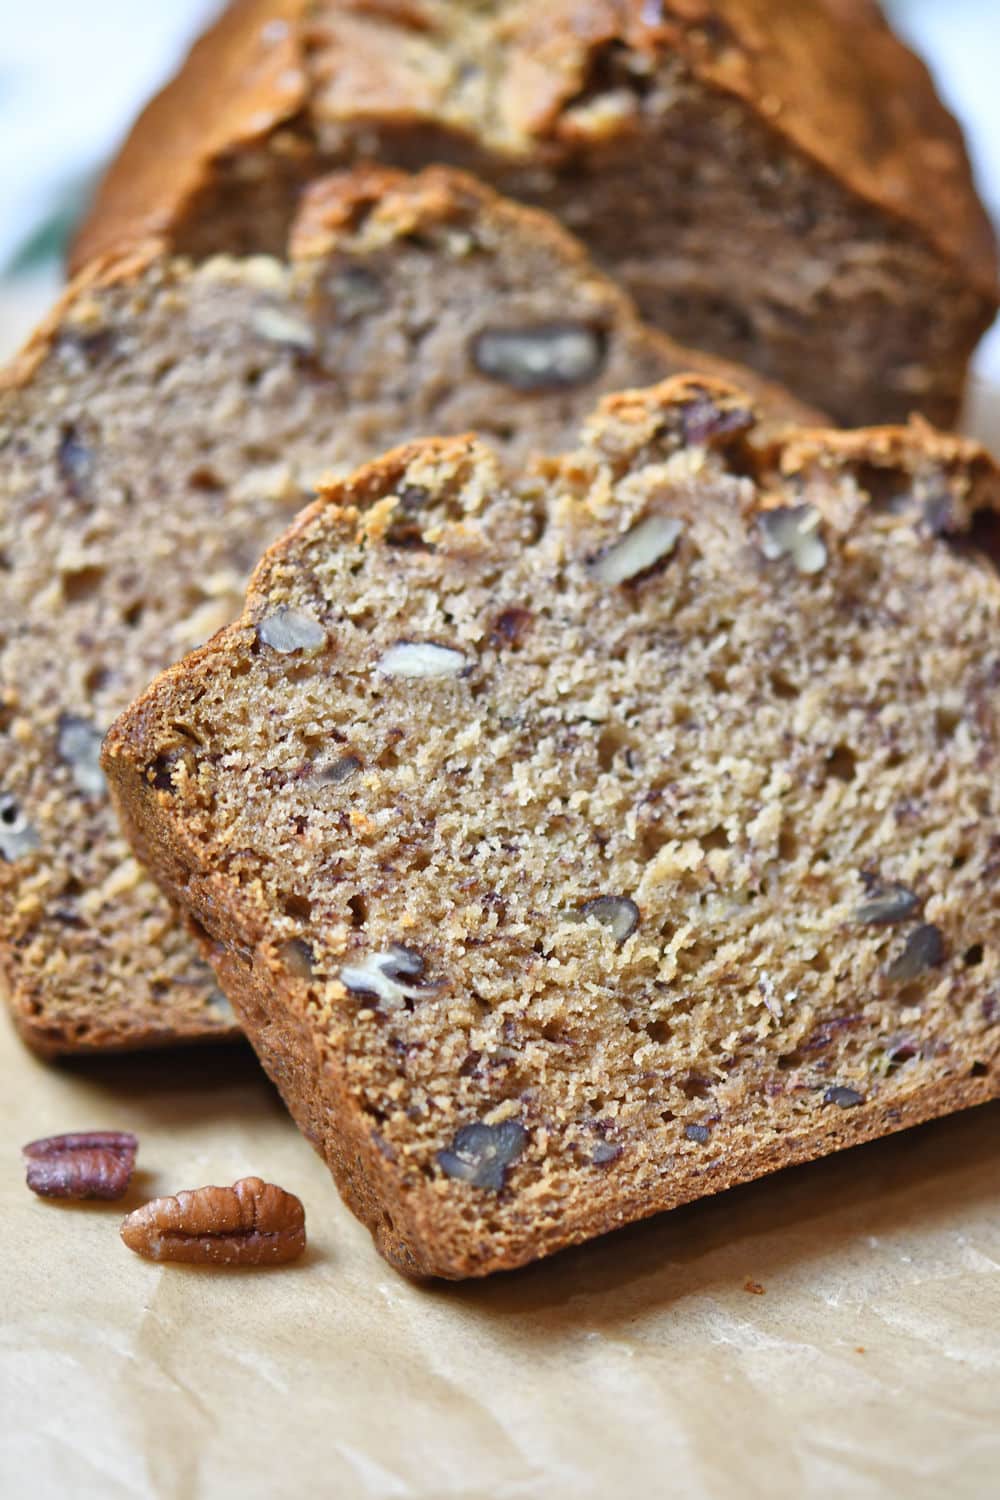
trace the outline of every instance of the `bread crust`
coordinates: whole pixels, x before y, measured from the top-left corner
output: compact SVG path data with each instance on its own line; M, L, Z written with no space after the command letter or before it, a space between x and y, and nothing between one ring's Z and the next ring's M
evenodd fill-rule
M697 79L738 101L792 150L815 162L866 203L915 229L996 307L997 267L995 236L975 190L960 128L937 96L927 67L893 34L875 4L774 0L553 0L545 5L498 4L492 42L500 57L496 113L463 120L468 137L510 157L551 162L586 147L567 113L600 50L617 43L651 64L676 54ZM387 114L398 124L418 126L435 120L462 133L463 117L450 103L451 78L431 79L385 52L380 24L426 36L443 15L447 37L448 7L352 0L318 6L314 0L237 0L195 46L183 68L143 112L106 177L71 252L73 269L130 241L178 231L219 160L290 127L309 137L326 124ZM603 125L598 147L630 124L624 119Z
M144 770L156 744L156 727L177 686L184 698L255 642L253 620L288 553L330 506L358 505L395 489L413 458L427 457L442 468L462 464L470 439L411 444L361 471L348 485L333 485L265 557L253 578L245 618L161 677L112 729L106 742L105 765L129 837L162 883L199 924L202 942L255 1047L303 1132L327 1162L347 1203L370 1230L381 1253L405 1275L456 1279L507 1270L638 1219L767 1174L996 1097L1000 1090L995 1039L970 1068L967 1055L941 1056L935 1078L887 1099L851 1100L858 1107L821 1109L819 1122L787 1121L774 1139L725 1152L703 1166L687 1161L657 1182L617 1186L610 1175L594 1175L585 1192L552 1193L533 1201L540 1212L505 1215L500 1228L478 1233L447 1202L446 1183L405 1172L380 1148L335 1051L325 1046L305 986L290 984L266 902L254 885L232 880L214 866L167 794L151 794ZM866 463L951 473L955 482L957 530L983 507L1000 509L1000 474L975 443L941 436L918 424L854 434L807 431L791 434L754 460L751 449L742 462L757 465L757 472L807 476L818 466ZM704 397L724 419L745 412L741 393L714 382L679 377L650 392L629 392L606 399L591 424L591 442L641 448L665 417Z
M310 0L239 0L194 44L181 72L145 107L100 188L92 209L77 235L68 260L72 274L131 243L165 235L169 239L218 158L262 138L297 116L308 96L303 33Z

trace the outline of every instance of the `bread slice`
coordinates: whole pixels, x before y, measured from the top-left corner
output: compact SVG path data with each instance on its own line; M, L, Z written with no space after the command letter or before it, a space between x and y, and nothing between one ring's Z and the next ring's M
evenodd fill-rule
M997 914L1000 579L976 544L997 518L999 475L980 449L925 429L798 433L766 452L752 444L754 416L737 391L683 378L604 401L578 450L507 482L492 449L470 437L411 444L325 491L257 567L242 619L160 678L109 732L103 761L134 844L192 919L262 1061L384 1255L406 1272L460 1278L515 1266L644 1215L1000 1093L1000 918Z
M506 203L457 173L433 170L415 178L372 168L316 186L295 225L291 260L220 258L196 267L151 247L80 279L0 390L0 588L4 632L0 763L0 947L20 1030L33 1046L52 1051L125 1047L233 1033L233 1017L207 970L119 838L96 758L104 728L156 672L238 615L251 565L307 500L321 467L351 468L389 443L426 431L485 429L510 461L566 444L597 393L685 368L716 365L643 327L628 300L592 268L579 246L545 215Z
M75 265L155 232L190 252L281 250L300 187L318 173L362 157L408 167L446 160L474 170L510 196L549 208L583 239L599 264L627 286L647 319L684 341L751 365L849 424L903 419L915 408L945 427L956 417L969 353L998 308L994 236L974 186L960 130L941 103L926 68L892 33L872 0L468 0L237 0L196 47L176 78L143 114L105 180L74 250Z

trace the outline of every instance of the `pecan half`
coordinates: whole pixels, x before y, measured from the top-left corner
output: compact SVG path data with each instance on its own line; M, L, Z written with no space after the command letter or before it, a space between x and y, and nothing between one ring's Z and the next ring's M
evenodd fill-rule
M34 1141L23 1147L23 1154L28 1160L26 1176L27 1186L39 1196L68 1199L120 1199L127 1191L134 1167L138 1144L136 1136L126 1132L96 1131L65 1134Z
M126 1217L120 1231L124 1243L138 1254L153 1260L232 1265L257 1265L290 1262L302 1254L306 1244L304 1210L299 1198L255 1176L239 1180L231 1187L208 1186L153 1200Z

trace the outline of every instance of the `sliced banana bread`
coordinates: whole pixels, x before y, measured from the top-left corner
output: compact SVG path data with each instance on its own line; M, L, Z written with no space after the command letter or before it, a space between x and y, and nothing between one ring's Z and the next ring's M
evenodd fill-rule
M874 2L856 0L237 0L194 50L184 69L142 116L104 183L74 251L75 265L153 232L196 254L281 248L301 185L317 173L363 156L411 167L442 160L470 167L509 195L548 207L585 240L598 262L625 283L647 318L684 341L749 364L850 424L903 419L914 408L944 426L955 419L969 353L997 309L993 231L977 198L960 130L938 99L926 68L892 33Z
M251 565L306 501L321 467L351 468L389 443L426 431L486 429L511 461L569 442L596 393L682 369L715 366L641 326L629 301L595 272L578 245L553 222L443 169L412 178L374 168L319 185L302 208L290 260L218 258L197 267L147 246L139 256L83 276L7 378L0 393L0 632L0 949L18 1023L30 1044L49 1050L135 1046L232 1032L232 1015L208 972L119 837L97 762L101 736L111 720L157 671L238 615Z
M754 418L739 393L691 378L607 399L577 452L507 482L494 452L471 437L411 444L325 490L255 571L242 619L158 680L109 732L104 763L135 846L190 915L264 1065L387 1258L407 1272L459 1277L512 1267L631 1219L1000 1093L1000 922L994 892L1000 857L1000 579L977 541L992 542L1000 482L980 449L922 428L799 434L765 452L752 444Z

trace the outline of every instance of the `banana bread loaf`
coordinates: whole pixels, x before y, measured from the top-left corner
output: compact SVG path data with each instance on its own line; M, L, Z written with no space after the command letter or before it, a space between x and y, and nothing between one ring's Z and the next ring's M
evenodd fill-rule
M0 390L0 598L3 604L0 763L0 951L19 1026L30 1044L50 1051L131 1046L232 1033L233 1017L209 973L119 838L97 761L103 729L156 672L238 615L250 566L309 497L320 467L352 467L390 442L427 431L483 428L511 460L565 445L597 392L712 364L642 327L627 299L608 284L559 225L444 169L411 179L379 167L319 185L301 209L291 261L221 258L194 267L148 246L136 257L83 276Z
M896 38L870 0L438 0L238 0L196 48L175 81L146 110L104 182L75 250L75 264L153 232L192 252L281 250L300 187L318 172L363 156L410 168L440 159L472 168L507 194L552 209L632 292L646 318L684 341L751 365L849 424L903 419L914 408L944 426L956 416L969 354L997 309L993 234L975 192L960 130L939 101L926 68Z
M469 437L410 445L329 488L259 564L242 619L160 678L109 732L104 764L136 847L191 918L267 1070L387 1258L404 1271L460 1278L514 1266L640 1216L1000 1093L1000 917L997 913L1000 584L990 557L1000 496L997 471L975 446L924 429L795 434L768 451L749 443L754 418L740 394L684 378L605 400L578 451L507 482L491 449Z

